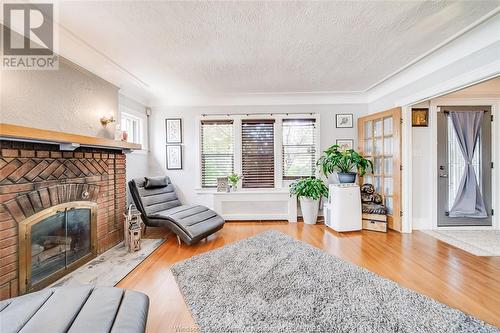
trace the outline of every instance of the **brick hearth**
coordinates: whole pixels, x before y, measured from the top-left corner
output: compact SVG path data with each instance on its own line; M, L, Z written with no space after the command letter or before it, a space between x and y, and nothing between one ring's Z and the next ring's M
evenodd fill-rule
M49 207L65 202L81 200L93 201L98 204L97 223L97 252L101 253L123 240L123 218L126 202L125 156L121 151L91 148L79 148L72 152L60 151L58 145L38 144L13 141L0 141L0 300L15 296L19 294L18 239L18 223L30 216Z

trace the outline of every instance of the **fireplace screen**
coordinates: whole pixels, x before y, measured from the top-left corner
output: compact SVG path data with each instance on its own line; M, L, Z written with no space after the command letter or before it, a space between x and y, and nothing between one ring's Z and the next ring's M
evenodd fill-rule
M70 203L51 208L33 221L29 222L25 229L25 237L26 261L20 260L21 267L20 272L25 271L26 290L37 289L46 285L59 278L72 269L94 256L93 221L95 221L95 210L92 206L86 205L81 203Z

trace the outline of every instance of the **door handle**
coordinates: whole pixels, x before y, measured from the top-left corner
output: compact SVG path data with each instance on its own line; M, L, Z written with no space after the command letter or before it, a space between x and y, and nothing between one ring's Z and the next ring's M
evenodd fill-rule
M448 174L442 173L440 173L439 176L441 178L448 178Z

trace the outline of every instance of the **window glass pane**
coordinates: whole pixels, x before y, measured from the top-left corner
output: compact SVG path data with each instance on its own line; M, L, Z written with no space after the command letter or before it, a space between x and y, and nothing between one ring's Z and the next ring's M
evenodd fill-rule
M274 188L274 120L242 120L242 160L243 182L242 184L244 188Z
M384 174L387 175L391 175L393 167L392 168L393 159L390 157L384 159Z
M393 193L393 179L389 177L385 177L384 180L384 195L392 195Z
M234 164L234 140L233 125L232 121L202 121L201 128L201 135L202 147L201 151L202 173L202 187L217 187L217 178L229 176L233 172Z
M121 130L126 132L128 136L127 141L129 142L141 144L142 142L140 135L140 131L141 119L123 112L121 114Z
M364 125L364 135L365 139L368 139L372 137L372 122L370 121L366 121Z
M381 193L382 188L381 185L381 177L375 176L374 178L374 182L373 184L375 188L375 190L377 193Z
M392 135L393 129L393 121L392 117L389 117L384 119L384 135Z
M315 119L283 119L283 145L282 149L283 157L283 174L284 178L294 178L306 176L314 176L315 172L315 161L316 147L315 143L316 133L316 126Z
M386 196L385 199L385 203L387 210L387 211L389 215L393 215L393 198L391 197Z
M364 147L364 154L367 155L371 155L372 153L372 148L373 140L369 139L370 140L365 140Z
M375 143L374 145L375 151L375 155L382 155L383 151L383 146L382 148L383 143L383 139L381 138L377 139L375 139Z
M376 120L374 123L374 135L375 137L382 136L382 120Z
M381 173L382 175L382 163L383 159L381 158L375 158L374 167L374 174L380 175Z
M393 138L391 137L385 137L384 140L384 154L387 155L392 155L393 153Z

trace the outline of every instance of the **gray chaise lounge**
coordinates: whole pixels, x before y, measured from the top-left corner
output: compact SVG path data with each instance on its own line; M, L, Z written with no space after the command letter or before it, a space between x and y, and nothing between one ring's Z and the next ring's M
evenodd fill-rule
M38 333L42 332L59 333L67 332L72 333L108 333L145 333L149 304L149 299L146 295L139 292L110 287L77 286L79 287L70 287L48 288L40 291L9 299L0 302L0 333L29 332Z
M147 177L134 179L128 182L132 197L139 211L146 226L163 226L168 228L177 235L179 244L181 240L188 244L192 244L197 242L221 229L225 223L224 219L215 212L206 207L199 205L182 205L177 196L168 176L163 177Z

